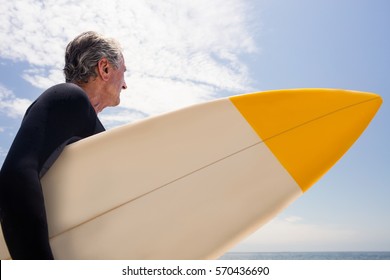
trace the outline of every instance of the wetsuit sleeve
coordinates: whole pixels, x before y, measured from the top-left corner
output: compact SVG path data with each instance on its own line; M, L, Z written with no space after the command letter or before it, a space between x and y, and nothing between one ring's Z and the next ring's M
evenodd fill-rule
M42 177L58 157L66 145L90 136L96 133L96 126L100 123L93 108L90 104L88 99L84 96L77 95L73 95L64 100L62 100L51 107L48 111L48 115L45 121L46 134L42 142L44 146L41 160L39 164L39 168L40 172L39 176Z
M76 90L70 91L63 92L53 92L54 97L44 100L40 100L29 109L24 119L12 145L5 163L9 159L12 163L17 164L16 168L20 170L20 164L34 169L39 172L41 178L44 172L43 167L50 167L47 161L50 160L52 164L56 158L67 143L83 138L87 137L94 134L97 116L84 93L81 93Z
M84 92L74 86L54 87L44 94L29 108L0 171L0 209L3 231L12 259L41 259L52 258L49 242L43 194L41 187L40 178L44 172L51 164L48 160L54 161L68 141L87 137L94 134L97 117Z

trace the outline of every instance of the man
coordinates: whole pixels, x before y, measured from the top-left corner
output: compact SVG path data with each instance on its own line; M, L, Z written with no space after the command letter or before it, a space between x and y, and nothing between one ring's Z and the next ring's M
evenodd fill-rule
M3 232L8 248L13 259L53 259L53 255L50 247L44 202L40 179L55 161L66 145L105 130L97 116L105 107L118 105L120 101L120 91L127 88L124 78L125 64L121 49L117 42L111 39L105 38L94 32L86 32L81 34L68 44L66 49L64 73L66 78L66 83L53 86L44 92L27 110L18 132L10 149L0 172L0 215Z

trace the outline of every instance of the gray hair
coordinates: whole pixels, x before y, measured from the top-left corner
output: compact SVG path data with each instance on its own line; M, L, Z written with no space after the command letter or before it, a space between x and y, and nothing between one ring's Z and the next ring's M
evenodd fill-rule
M106 38L97 33L92 31L88 31L81 34L67 45L65 55L65 65L63 70L65 75L66 82L83 83L87 83L91 77L97 77L96 68L100 59L105 58L117 69L119 68L121 62L123 61L122 50L119 44L116 40L110 38Z

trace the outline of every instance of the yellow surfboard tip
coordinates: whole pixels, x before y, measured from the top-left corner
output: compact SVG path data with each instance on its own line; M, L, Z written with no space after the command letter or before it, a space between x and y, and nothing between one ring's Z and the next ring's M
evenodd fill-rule
M232 102L262 140L270 149L284 167L295 180L304 193L309 188L337 162L358 138L368 125L376 113L382 103L382 98L377 94L335 89L292 89L254 93L229 98Z

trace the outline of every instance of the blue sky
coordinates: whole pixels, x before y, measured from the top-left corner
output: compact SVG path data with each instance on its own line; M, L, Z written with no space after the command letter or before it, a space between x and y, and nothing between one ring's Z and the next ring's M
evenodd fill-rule
M236 251L357 251L390 251L390 208L389 197L390 135L389 130L390 110L386 104L390 93L390 42L388 33L390 2L383 0L280 0L240 1L236 0L162 1L53 1L12 1L0 0L0 165L16 132L25 109L45 88L62 81L63 54L66 43L82 31L94 30L118 39L123 47L128 70L127 77L128 90L123 93L121 106L103 112L101 118L106 127L110 128L146 117L192 104L245 92L287 88L320 87L351 89L378 93L384 98L384 104L367 130L340 162L303 196L267 225L231 250Z

